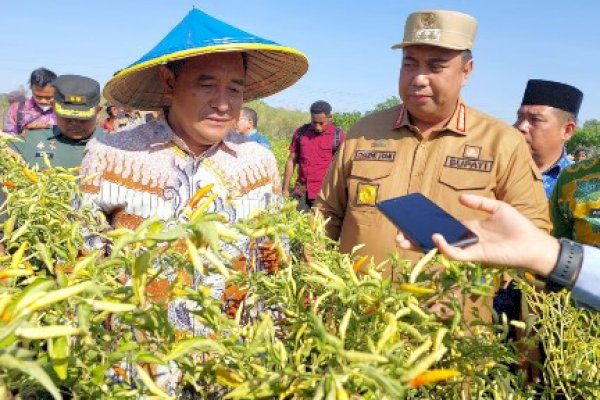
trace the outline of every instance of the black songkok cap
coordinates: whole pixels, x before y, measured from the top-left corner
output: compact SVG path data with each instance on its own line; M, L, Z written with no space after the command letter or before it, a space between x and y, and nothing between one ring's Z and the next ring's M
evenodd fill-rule
M536 79L533 79L528 81L521 105L546 105L572 113L576 117L577 117L583 98L583 93L578 89L572 86L563 83Z

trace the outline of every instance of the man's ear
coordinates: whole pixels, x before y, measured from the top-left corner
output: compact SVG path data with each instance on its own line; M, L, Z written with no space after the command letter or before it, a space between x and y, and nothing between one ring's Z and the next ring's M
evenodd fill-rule
M463 75L462 86L466 85L471 74L473 70L473 59L469 59L464 65L462 68Z
M576 129L576 125L575 121L571 120L570 120L565 124L563 136L565 140L565 142L570 140Z
M166 65L160 65L159 68L159 75L160 79L163 84L165 89L168 94L172 94L174 89L175 83L175 75L173 71L165 66Z

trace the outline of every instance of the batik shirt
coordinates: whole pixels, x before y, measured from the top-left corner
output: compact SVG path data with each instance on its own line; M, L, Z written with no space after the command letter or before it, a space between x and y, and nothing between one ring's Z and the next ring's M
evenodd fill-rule
M557 181L550 202L551 215L554 227L553 233L556 238L564 237L585 244L600 246L600 157L595 157L571 165L564 169Z
M542 172L543 183L545 192L547 197L550 198L559 175L562 170L573 163L568 157L567 154L566 149L563 149L563 152L559 160L553 165L545 171Z
M247 217L254 211L266 209L269 205L281 199L280 180L274 155L259 144L233 132L199 156L193 156L183 141L174 134L166 122L154 121L129 130L92 140L87 147L82 166L82 176L95 176L92 180L82 185L83 201L104 213L114 227L127 227L133 229L146 219L156 216L164 220L179 218L190 199L199 188L213 183L212 191L219 195L207 211L227 215L231 223ZM183 284L198 288L202 286L210 288L212 297L225 300L225 281L221 275L215 274L189 276L186 271L167 270L163 275L147 286L147 293L151 301L166 303L169 321L180 334L202 336L209 332L191 311L197 308L196 303L183 299L169 298L170 291L169 286L177 279ZM222 244L224 249L233 257L238 268L249 270L244 263L256 260L251 270L268 270L274 251L245 237L232 245ZM159 386L171 393L179 383L180 372L171 365L155 369L153 373ZM125 362L123 369L129 370Z
M47 129L56 124L56 117L53 109L51 107L48 111L43 111L32 98L25 100L22 111L22 121L21 125L23 129ZM4 121L4 131L13 135L18 135L22 132L18 132L17 121L17 117L19 106L19 101L11 104L7 111L6 117Z
M114 227L125 227L133 229L148 218L157 217L163 220L180 217L186 205L198 189L212 183L212 191L218 196L207 211L227 215L230 223L248 217L254 210L262 210L280 199L280 180L274 156L262 146L235 133L230 134L221 142L212 146L200 156L193 156L165 122L155 121L130 130L90 141L82 164L82 176L96 176L82 185L84 201L104 213ZM200 335L202 328L193 321L186 304L175 301L168 303L170 319L176 329ZM234 246L225 247L232 257L241 261L256 259L258 264L253 266L253 271L269 268L260 261L271 257L253 253L260 247L245 238ZM222 298L225 280L219 275L188 277L186 284L211 286L214 298ZM176 276L175 270L165 278L153 281L147 288L150 298L155 301L167 300L169 285Z

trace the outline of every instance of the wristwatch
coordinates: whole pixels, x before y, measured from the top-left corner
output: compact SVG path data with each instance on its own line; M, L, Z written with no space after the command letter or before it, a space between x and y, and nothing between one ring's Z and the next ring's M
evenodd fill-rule
M546 289L554 292L558 292L564 288L571 289L577 278L581 269L583 261L583 246L569 239L561 238L560 241L560 249L558 259L555 266L546 279Z

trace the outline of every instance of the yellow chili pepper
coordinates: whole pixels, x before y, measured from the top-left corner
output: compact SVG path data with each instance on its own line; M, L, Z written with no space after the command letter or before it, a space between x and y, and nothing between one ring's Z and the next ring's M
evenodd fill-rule
M244 378L239 373L234 370L225 367L217 364L216 369L216 379L218 383L225 386L234 387L239 385L244 382Z
M217 193L214 193L210 196L195 210L193 212L190 216L190 220L193 221L199 216L207 209L210 204L212 204L218 195Z
M399 290L410 292L414 294L430 294L435 293L435 289L433 288L428 288L414 285L406 283L403 283L399 285Z
M361 269L361 267L365 264L368 259L368 255L367 257L366 255L359 258L359 259L355 261L353 265L353 269L355 273L362 272Z
M10 269L17 269L19 266L23 258L25 252L28 246L28 242L23 242L19 247L12 257Z
M80 335L84 332L79 328L63 325L48 325L48 326L28 328L17 328L15 331L16 336L28 339L46 339L64 336Z
M454 377L461 375L459 371L452 369L435 369L433 370L427 371L420 374L413 379L409 383L409 387L413 388L417 388L424 385L438 382L447 380Z
M22 171L25 176L33 183L37 183L38 181L36 174L27 168L22 168Z
M21 269L16 269L11 270L4 270L0 271L0 280L3 280L9 278L28 276L33 274L33 271Z
M531 282L535 282L537 280L534 274L533 274L529 272L525 272L524 274L524 278L528 281Z
M213 182L202 187L194 194L190 200L189 199L188 206L191 208L195 208L199 201L210 191L211 191L214 185Z

